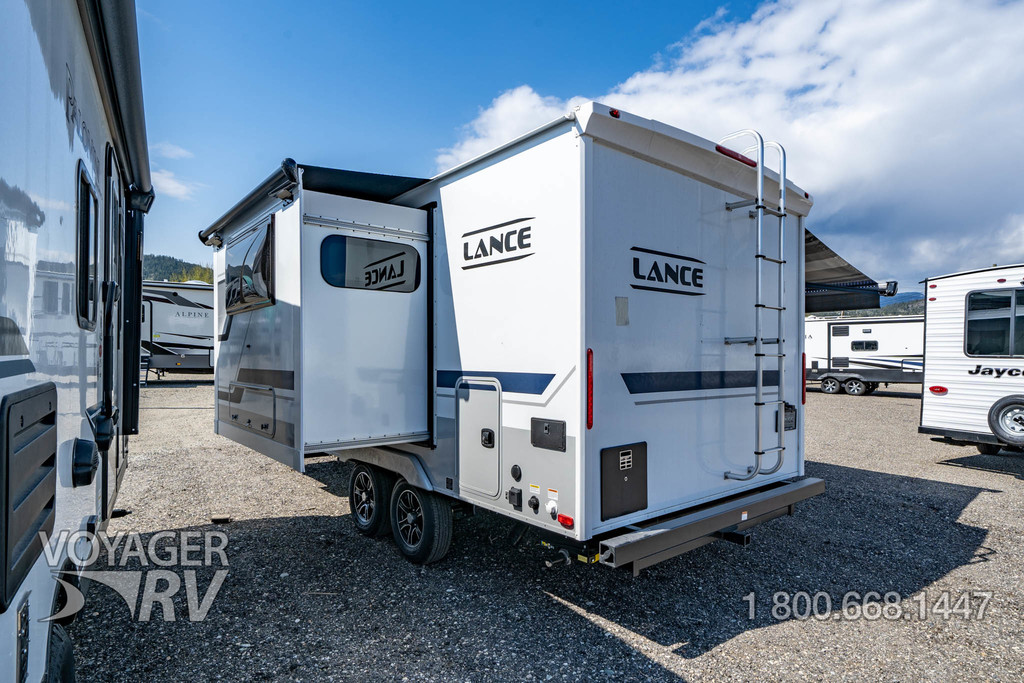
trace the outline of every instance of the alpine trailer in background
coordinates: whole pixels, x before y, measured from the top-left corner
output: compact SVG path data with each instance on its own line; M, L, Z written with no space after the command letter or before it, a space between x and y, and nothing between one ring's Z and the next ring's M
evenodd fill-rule
M144 364L148 358L148 367L160 373L170 370L183 370L209 372L213 370L214 299L213 284L197 281L178 283L147 280L143 282L142 341L142 355Z
M134 1L6 1L0 28L0 105L3 127L0 167L0 402L0 656L0 681L73 681L75 664L66 627L80 606L82 564L71 560L60 533L82 536L73 555L84 559L96 545L94 534L106 528L127 463L129 434L137 433L143 215L153 202L144 117Z
M401 552L414 563L430 563L443 557L451 544L453 504L490 510L541 530L563 558L639 570L719 538L747 543L752 526L792 512L796 503L824 491L821 479L805 479L802 394L804 218L813 204L808 194L785 179L785 152L750 130L729 137L718 145L675 128L594 102L430 180L334 170L286 162L199 237L215 248L216 316L216 432L303 471L306 455L331 453L355 463L349 493L356 529L371 536L390 530ZM739 138L754 147L750 159L721 143ZM782 172L765 169L766 151Z
M1018 451L1024 448L1024 263L964 272L926 279L924 388L919 432L941 436L951 443L975 445L982 454L997 454L1005 447Z
M865 395L874 392L880 384L899 383L921 383L923 375L923 344L924 316L880 316L876 317L854 317L809 318L805 320L806 373L808 381L819 381L823 392L828 394L845 393L853 395Z

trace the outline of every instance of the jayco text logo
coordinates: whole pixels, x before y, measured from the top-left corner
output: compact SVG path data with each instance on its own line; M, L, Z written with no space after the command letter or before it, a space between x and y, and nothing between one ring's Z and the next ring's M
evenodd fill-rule
M989 367L979 365L973 370L969 370L966 374L974 375L989 376L993 376L997 378L1001 378L1005 376L1014 377L1018 377L1022 376L1022 370L1018 368L1005 368Z
M632 267L632 280L630 285L633 289L693 296L704 295L704 261L687 256L639 247L631 247Z

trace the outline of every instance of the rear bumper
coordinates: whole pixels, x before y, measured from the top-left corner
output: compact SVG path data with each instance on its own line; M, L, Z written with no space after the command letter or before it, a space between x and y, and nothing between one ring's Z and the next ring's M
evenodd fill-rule
M932 435L944 437L947 442L957 444L975 444L980 443L1003 444L997 437L990 433L982 433L970 432L931 427L919 426L918 432L922 434Z
M682 512L667 518L661 518L643 526L634 526L626 533L600 541L600 563L615 567L631 568L635 576L645 568L711 542L728 534L745 531L761 523L792 512L796 503L825 492L824 480L816 478L807 478L793 482L782 482Z

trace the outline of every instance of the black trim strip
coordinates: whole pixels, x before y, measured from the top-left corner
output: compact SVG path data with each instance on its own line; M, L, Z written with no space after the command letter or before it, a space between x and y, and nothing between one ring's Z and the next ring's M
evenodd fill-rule
M437 370L437 388L454 388L457 380L461 377L495 378L500 384L503 392L538 395L543 394L555 375L550 373L497 372L491 371L443 370Z
M462 234L463 238L473 235L485 232L517 223L534 219L534 217L528 217L524 218L521 218L508 221L487 227L475 230Z
M0 361L0 378L6 378L24 374L34 373L37 370L31 360L27 359L20 359L11 361Z
M706 265L704 261L690 257L680 255L676 254L643 248L634 246L630 250L655 255L664 256L676 259L698 263Z
M294 371L289 371L269 369L239 368L236 381L245 383L272 387L281 389L294 390Z
M471 269L515 261L534 255L535 251L530 253L503 259L492 261L486 263L474 264L462 267L463 270Z
M637 285L631 284L630 286L635 289L642 290L659 292L690 296L702 296L706 294L703 292L689 292L670 289Z
M754 387L756 383L756 374L754 370L744 371L714 371L623 373L621 375L630 394L639 394L669 392L725 389ZM778 370L765 370L763 375L765 387L778 386Z

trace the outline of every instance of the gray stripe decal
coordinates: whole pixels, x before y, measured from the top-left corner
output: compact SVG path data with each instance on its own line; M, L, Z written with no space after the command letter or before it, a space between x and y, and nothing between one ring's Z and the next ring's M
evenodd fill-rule
M5 378L19 375L32 373L37 370L31 360L25 359L8 361L0 361L0 378Z

